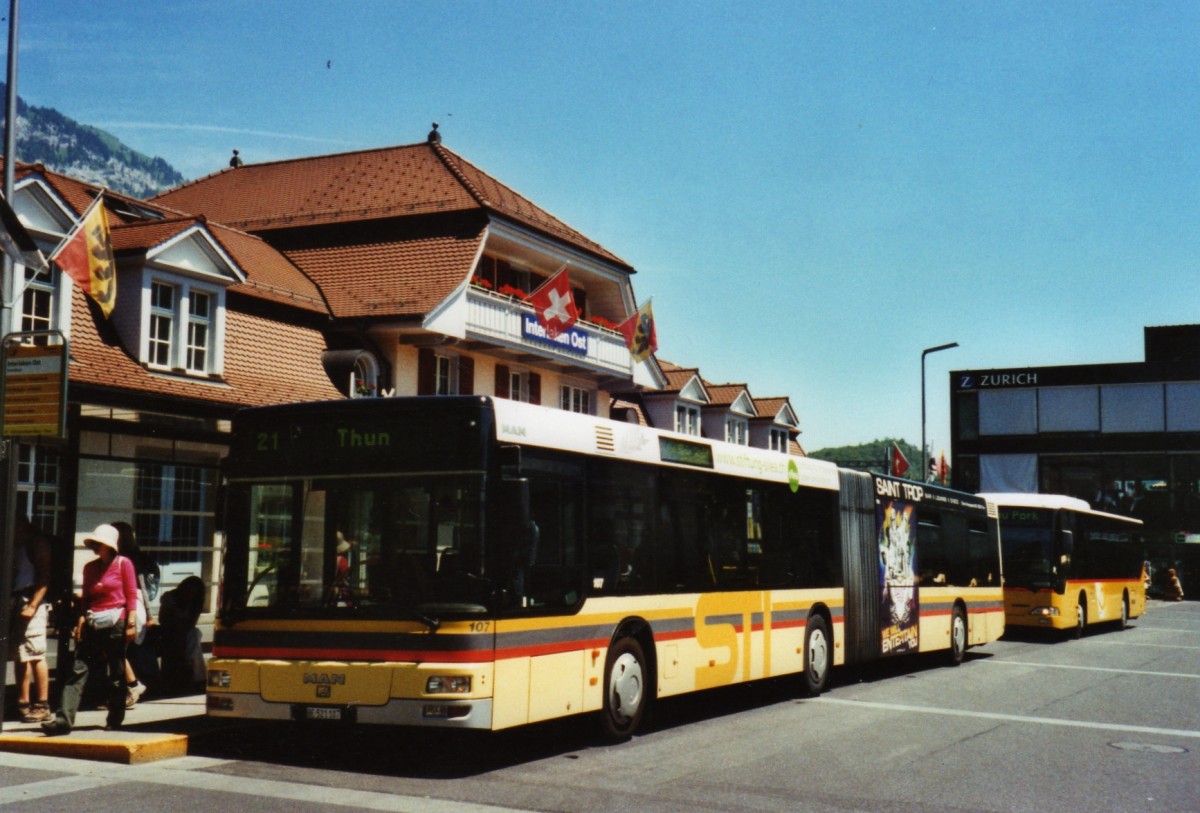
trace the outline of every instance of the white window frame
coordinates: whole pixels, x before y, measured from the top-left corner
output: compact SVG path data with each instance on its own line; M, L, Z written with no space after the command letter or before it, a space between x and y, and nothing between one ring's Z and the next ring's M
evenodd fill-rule
M350 376L349 394L351 398L374 397L379 395L379 365L374 357L366 353L361 353L355 360Z
M675 431L685 435L699 436L701 431L701 411L699 405L677 402L674 411L674 427Z
M735 416L731 416L726 419L725 426L726 441L738 445L749 445L749 423L747 419Z
M769 442L771 450L786 453L789 446L789 432L785 429L773 427L769 431Z
M141 322L141 360L149 369L181 373L191 376L209 377L219 375L223 370L225 288L219 285L204 284L188 278L154 273L149 273L143 292L143 314ZM156 305L154 292L158 287L171 288L172 300L169 309ZM208 314L202 317L193 310L194 299L198 294L208 300ZM161 320L169 325L169 336L164 339L154 336L150 329ZM195 344L195 331L203 327L207 341L202 345ZM165 362L156 356L155 350L165 340L167 344ZM203 364L196 363L197 352L203 352Z
M50 330L56 329L59 296L55 282L56 272L50 267L39 272L23 266L23 278L25 282L25 288L20 297L20 313L19 322L21 331ZM31 312L30 306L31 302L36 306L39 302L44 304L45 313Z
M458 360L456 356L450 355L434 354L434 395L453 395L458 393Z
M560 384L560 408L566 411L589 415L593 414L592 405L595 399L591 389L568 383Z
M187 337L185 353L185 369L189 372L207 374L212 351L213 331L215 321L213 310L213 297L206 291L194 289L189 292L187 315ZM197 313L197 304L202 301L207 303L205 314ZM201 343L196 340L197 332L203 332L204 338ZM196 360L198 356L204 360L197 365Z
M147 349L146 362L151 367L170 368L175 357L176 338L178 321L176 317L179 299L177 286L161 281L151 280L147 324ZM156 291L170 291L171 300L168 306L163 306L157 303ZM160 336L155 328L161 324L166 324L166 336ZM159 349L165 347L165 360L159 360Z

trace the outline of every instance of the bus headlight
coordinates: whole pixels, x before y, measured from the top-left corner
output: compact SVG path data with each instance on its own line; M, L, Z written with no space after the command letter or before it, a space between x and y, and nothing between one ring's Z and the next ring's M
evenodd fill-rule
M215 688L230 688L231 684L231 676L229 672L225 670L209 670L207 673L207 686Z
M426 694L466 694L471 692L472 681L470 676L432 676L427 679L426 688Z
M1037 616L1053 616L1055 617L1059 616L1059 612L1058 608L1052 607L1035 607L1030 610L1030 615Z

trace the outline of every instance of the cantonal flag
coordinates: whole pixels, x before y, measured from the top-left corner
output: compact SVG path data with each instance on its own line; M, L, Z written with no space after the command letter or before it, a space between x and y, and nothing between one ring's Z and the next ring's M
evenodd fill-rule
M898 477L903 476L911 466L897 444L893 441L891 452L891 474Z
M106 212L102 200L102 195L98 195L74 229L64 240L50 258L54 262L78 284L81 289L97 302L106 317L110 315L116 300L115 262L112 249Z
M635 363L641 363L658 349L655 325L652 311L651 300L647 300L639 310L622 323L619 328L625 339Z
M531 294L527 300L533 307L538 320L550 339L554 339L574 325L580 315L574 302L566 267L564 266Z

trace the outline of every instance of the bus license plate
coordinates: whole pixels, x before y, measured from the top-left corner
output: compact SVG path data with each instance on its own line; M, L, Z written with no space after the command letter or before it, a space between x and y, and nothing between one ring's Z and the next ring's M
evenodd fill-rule
M341 721L343 718L343 709L336 707L316 707L310 706L305 708L304 713L305 719L314 720Z

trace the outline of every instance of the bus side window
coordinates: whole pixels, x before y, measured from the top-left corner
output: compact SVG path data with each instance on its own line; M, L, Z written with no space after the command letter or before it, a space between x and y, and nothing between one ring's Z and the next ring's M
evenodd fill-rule
M937 513L918 510L917 527L916 564L919 585L943 586L949 583L952 567L947 553L941 521L942 517Z

